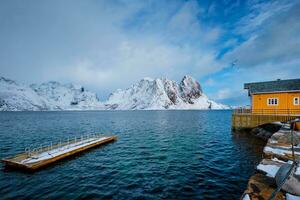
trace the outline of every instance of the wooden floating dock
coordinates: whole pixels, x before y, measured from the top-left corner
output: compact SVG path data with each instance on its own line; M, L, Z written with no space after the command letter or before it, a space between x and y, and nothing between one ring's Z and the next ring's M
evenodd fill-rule
M84 151L103 144L111 142L116 140L118 138L115 136L106 136L96 134L92 135L73 139L66 142L39 148L31 150L27 148L24 153L19 154L13 157L0 160L4 163L5 167L9 167L23 170L34 171L62 159L70 156Z

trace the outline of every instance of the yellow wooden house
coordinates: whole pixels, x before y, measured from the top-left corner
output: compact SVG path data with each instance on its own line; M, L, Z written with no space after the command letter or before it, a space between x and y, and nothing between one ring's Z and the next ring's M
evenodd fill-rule
M279 79L275 81L248 83L244 83L244 89L248 89L248 94L251 100L251 113L264 114L292 115L300 115L300 79L296 79L282 80Z

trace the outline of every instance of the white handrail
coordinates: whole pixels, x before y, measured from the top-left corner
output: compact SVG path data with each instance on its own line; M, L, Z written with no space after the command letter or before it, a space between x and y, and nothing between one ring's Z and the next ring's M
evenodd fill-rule
M39 153L45 151L43 150L49 151L54 150L52 149L56 148L60 151L65 149L67 145L73 144L79 142L83 142L84 140L95 139L102 137L102 134L98 133L91 133L93 134L89 134L78 136L80 137L74 136L74 139L71 139L69 135L67 138L64 143L61 139L60 139L58 143L54 144L53 143L52 141L38 145L37 147L34 147L34 145L30 145L24 149L25 153L27 153L29 157ZM48 144L50 145L47 145Z

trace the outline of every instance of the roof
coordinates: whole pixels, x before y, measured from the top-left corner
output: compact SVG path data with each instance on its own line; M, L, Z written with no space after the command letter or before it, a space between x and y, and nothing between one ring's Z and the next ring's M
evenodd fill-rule
M300 79L296 79L282 80L279 79L275 81L260 82L250 83L245 83L244 85L244 89L248 89L249 95L259 93L266 93L285 92L300 91Z

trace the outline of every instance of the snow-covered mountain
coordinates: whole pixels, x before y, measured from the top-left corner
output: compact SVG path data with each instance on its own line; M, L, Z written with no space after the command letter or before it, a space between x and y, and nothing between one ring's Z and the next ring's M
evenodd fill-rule
M171 80L165 79L167 78L157 79L145 78L133 85L129 88L125 90L118 90L110 95L109 99L105 103L106 108L109 109L127 110L138 109L156 110L159 109L228 109L229 107L215 102L211 100L204 94L200 85L196 80L189 76L184 76L182 80L179 84Z
M98 109L104 106L100 103L95 93L87 91L81 86L75 86L71 84L64 85L57 82L50 82L44 83L40 85L34 84L29 86L23 84L19 84L14 81L1 77L0 78L0 111L25 111L30 110L34 111L47 110L85 110Z
M112 110L130 110L145 109L149 110L168 109L228 109L229 107L215 102L209 99L203 92L200 85L196 80L189 76L185 76L179 84L174 81L165 78L157 79L145 78L133 85L129 88L124 90L118 90L110 95L109 99L105 102L100 102L95 93L87 91L83 86L75 86L71 84L62 84L58 82L50 82L39 84L34 84L30 85L20 84L12 80L0 77L0 111L25 111L30 110L34 111L47 110L101 110L105 109Z
M82 86L75 86L72 84L60 84L59 82L55 82L51 81L51 82L44 83L40 85L33 84L29 86L41 97L48 101L48 110L55 110L59 109L66 110L83 110L98 109L102 107L102 105L99 101L97 96L95 93L88 91Z

